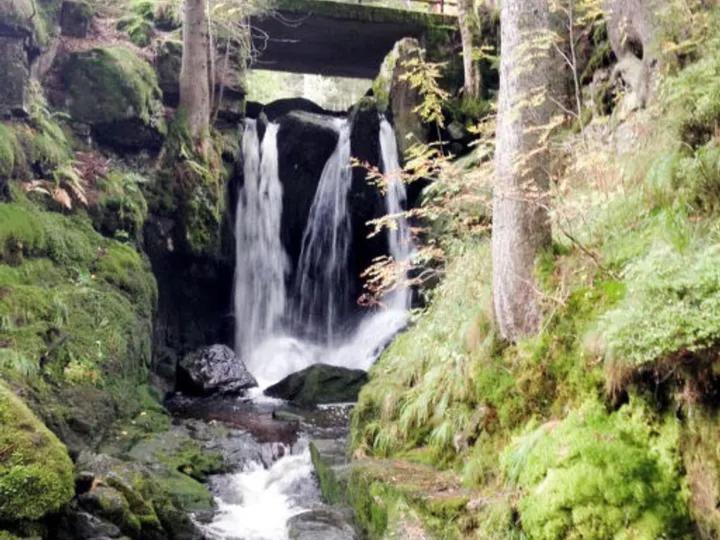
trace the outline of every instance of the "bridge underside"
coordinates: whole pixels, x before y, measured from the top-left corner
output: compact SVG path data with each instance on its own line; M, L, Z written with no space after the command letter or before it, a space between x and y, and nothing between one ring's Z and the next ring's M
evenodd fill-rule
M405 37L415 37L422 41L431 26L452 25L454 21L452 17L355 4L345 4L320 0L280 0L273 15L252 19L254 45L261 53L252 68L299 73L310 73L334 76L371 79L375 77L385 56L397 41Z

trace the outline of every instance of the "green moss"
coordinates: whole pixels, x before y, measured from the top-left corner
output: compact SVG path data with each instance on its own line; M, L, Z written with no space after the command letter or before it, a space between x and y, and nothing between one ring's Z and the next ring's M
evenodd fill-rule
M128 245L112 243L104 253L100 256L96 266L97 270L97 277L118 288L134 301L142 314L148 316L153 312L157 299L157 286L148 261L142 258L135 249Z
M0 178L7 178L11 176L15 167L15 139L14 132L3 123L0 123Z
M42 517L48 513L56 511L74 496L74 481L73 466L64 446L35 416L20 399L11 392L4 384L0 384L0 423L3 427L0 434L0 520L11 521L26 519L34 520Z
M657 538L663 536L681 539L689 535L689 523L677 447L679 431L678 422L672 418L662 421L655 420L643 407L633 404L610 416L597 402L589 402L560 422L552 422L530 431L515 441L503 455L502 466L508 479L523 491L518 505L523 529L531 539L582 538L594 539L617 538Z
M68 59L63 70L63 78L68 91L70 114L77 120L99 126L104 126L137 118L145 128L151 129L161 134L166 134L166 129L156 74L150 65L131 50L120 45L93 49L73 54ZM92 95L95 99L87 99L87 95Z
M123 17L117 22L117 29L127 33L131 42L141 48L146 47L150 44L154 35L154 27L152 22L140 16L134 14Z
M720 338L720 245L699 245L680 252L667 244L657 246L648 255L629 266L627 270L627 293L625 299L614 309L602 316L596 332L605 340L607 361L616 367L626 366L639 368L651 362L670 360L690 352L698 353L718 342Z
M338 504L346 502L347 493L346 492L346 486L338 478L331 465L323 459L314 443L310 442L310 448L311 458L315 472L317 477L321 492L325 500L331 504Z

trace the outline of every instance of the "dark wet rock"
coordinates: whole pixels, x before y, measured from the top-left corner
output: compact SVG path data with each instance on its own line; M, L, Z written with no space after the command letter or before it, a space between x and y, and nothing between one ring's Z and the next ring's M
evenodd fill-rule
M0 85L0 116L14 115L21 116L27 114L30 77L30 69L24 41L21 37L6 36L0 35L0 71L3 75L3 81Z
M154 63L160 89L162 90L164 103L174 107L178 105L179 101L179 77L182 60L182 42L170 39L166 39L158 42Z
M387 214L384 195L367 178L368 171L362 167L354 167L353 172L352 184L349 200L353 231L350 266L349 271L351 275L359 276L377 257L388 253L386 234L379 234L369 238L373 230L368 222ZM351 113L352 130L351 135L351 156L363 163L380 166L381 162L381 152L379 140L380 118L375 99L365 97L353 109ZM351 292L353 301L363 293L361 282L358 278L354 284L354 288Z
M308 511L293 517L288 521L288 532L290 540L357 540L359 537L353 527L349 522L349 516L345 513L338 510L327 508Z
M334 150L338 140L338 133L335 127L333 118L312 112L294 111L276 120L280 126L278 136L279 176L283 186L283 212L281 224L281 237L286 251L295 267L300 254L303 234L320 178L326 162Z
M243 401L224 396L215 396L204 398L191 398L180 395L176 395L167 401L166 405L173 414L179 417L221 422L233 427L246 431L259 443L278 443L289 445L297 443L300 426L299 422L292 422L282 421L274 418L272 407L263 407L249 401Z
M277 100L264 106L262 109L269 121L273 121L292 112L305 112L323 115L336 115L338 114L327 110L307 99L303 98L289 98ZM344 117L344 114L339 115Z
M178 368L178 390L197 394L226 393L238 393L250 388L257 386L256 380L246 368L244 364L229 347L222 345L214 345L186 355L180 362Z
M58 540L94 540L126 538L119 527L92 514L78 508L72 508L61 519L58 524L55 531L55 538Z
M85 38L88 34L94 13L91 5L83 0L65 0L62 5L60 20L61 30L62 35L78 38Z
M303 406L313 406L319 404L340 403L356 401L360 389L367 381L367 373L361 370L355 370L323 364L316 364L291 375L265 390L265 394L272 397L288 400Z

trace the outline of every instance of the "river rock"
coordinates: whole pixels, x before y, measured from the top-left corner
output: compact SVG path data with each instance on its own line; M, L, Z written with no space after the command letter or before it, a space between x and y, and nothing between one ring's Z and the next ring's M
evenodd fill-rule
M360 370L355 370L324 364L315 364L303 370L290 375L278 383L265 390L266 395L294 402L302 406L313 406L319 404L339 403L356 401L361 388L367 381L367 372Z
M288 532L290 540L356 540L359 538L355 530L349 523L349 517L337 510L326 508L309 511L299 514L291 518L288 522Z
M256 380L247 369L241 359L237 357L233 350L224 345L214 345L186 355L180 362L178 368L178 389L184 391L200 394L221 393L236 393L257 386Z

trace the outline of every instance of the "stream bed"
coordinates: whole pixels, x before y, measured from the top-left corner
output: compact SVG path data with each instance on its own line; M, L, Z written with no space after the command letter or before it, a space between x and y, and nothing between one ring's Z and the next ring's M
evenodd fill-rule
M279 400L222 397L194 398L175 396L167 404L177 418L225 425L229 433L222 441L208 441L206 446L222 452L230 466L230 472L210 477L209 483L217 508L212 516L198 517L198 525L208 538L214 540L351 540L358 538L348 509L328 505L323 500L311 460L310 444L332 449L340 460L344 459L351 406L343 404L323 406L313 410L299 409Z

